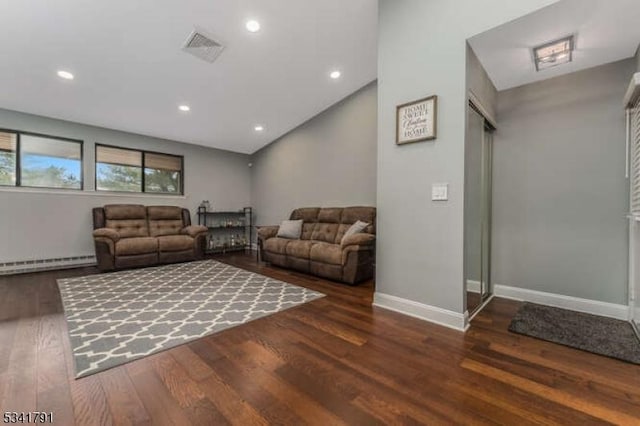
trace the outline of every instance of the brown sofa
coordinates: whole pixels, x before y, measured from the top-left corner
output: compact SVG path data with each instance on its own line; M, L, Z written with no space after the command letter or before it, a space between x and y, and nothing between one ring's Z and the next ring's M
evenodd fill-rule
M258 242L262 259L275 265L312 274L353 285L373 277L373 268L375 257L375 231L376 209L372 207L316 208L300 208L293 211L290 216L291 220L304 220L301 238L296 240L276 237L279 227L275 226L258 227ZM342 241L343 236L350 226L359 220L370 224L363 233L351 235Z
M93 209L93 232L98 268L103 271L203 259L208 228L202 226L192 226L189 211L180 207L166 206L119 205L108 205Z

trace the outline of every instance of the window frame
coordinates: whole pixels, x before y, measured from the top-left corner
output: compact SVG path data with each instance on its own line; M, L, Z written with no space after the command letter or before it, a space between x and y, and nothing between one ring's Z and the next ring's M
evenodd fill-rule
M100 143L95 142L94 181L94 191L102 193L133 194L174 197L184 196L184 156L180 155L154 151L118 146ZM124 191L104 190L98 189L98 178L97 171L99 162L98 161L98 148L101 147L118 149L137 152L141 154L141 191L137 192L129 191ZM151 154L162 155L179 158L180 160L180 184L179 193L151 192L145 191L146 178L145 174L146 164L146 154Z
M16 160L15 181L15 185L0 185L0 188L25 188L51 190L76 191L83 191L85 182L84 159L84 140L72 138L56 136L48 134L25 131L12 129L0 128L0 133L11 133L16 135ZM23 135L76 143L80 145L80 188L69 188L41 186L22 185L22 166L21 143L21 136Z

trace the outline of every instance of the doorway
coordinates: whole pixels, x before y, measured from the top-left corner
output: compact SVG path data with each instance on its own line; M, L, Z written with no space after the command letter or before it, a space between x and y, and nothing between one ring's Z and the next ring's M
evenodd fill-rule
M494 128L474 103L469 102L467 109L466 143L465 150L465 191L464 230L464 262L465 296L466 308L470 316L474 314L488 301L492 294L491 281L491 207L492 181L492 133Z

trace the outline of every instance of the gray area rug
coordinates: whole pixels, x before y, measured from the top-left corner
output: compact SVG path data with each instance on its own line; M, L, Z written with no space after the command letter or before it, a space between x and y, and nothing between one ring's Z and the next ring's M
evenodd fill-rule
M628 322L579 312L529 303L525 303L519 310L510 324L509 331L572 347L578 349L614 358L636 364L640 364L640 343L635 334L632 327Z
M324 296L323 294L211 260L201 261L58 280L74 358L77 379L214 333Z

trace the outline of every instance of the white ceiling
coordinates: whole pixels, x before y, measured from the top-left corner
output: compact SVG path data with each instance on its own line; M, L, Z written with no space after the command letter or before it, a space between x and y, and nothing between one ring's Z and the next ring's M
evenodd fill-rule
M120 0L98 1L66 0L20 0L0 2L0 107L89 124L246 153L253 152L375 79L377 74L377 0L172 0ZM226 48L214 64L203 62L180 50L195 24L221 40ZM262 30L254 35L244 28L248 19L259 20ZM55 75L58 69L72 71L76 80L66 82ZM342 70L342 78L333 81L327 76L332 69ZM192 107L189 113L179 112L177 106L184 103ZM260 134L253 130L258 123L266 127Z
M608 63L633 56L640 42L640 0L563 0L545 8L471 38L469 43L498 90L502 90ZM536 72L531 48L570 34L575 34L575 49L571 63Z

